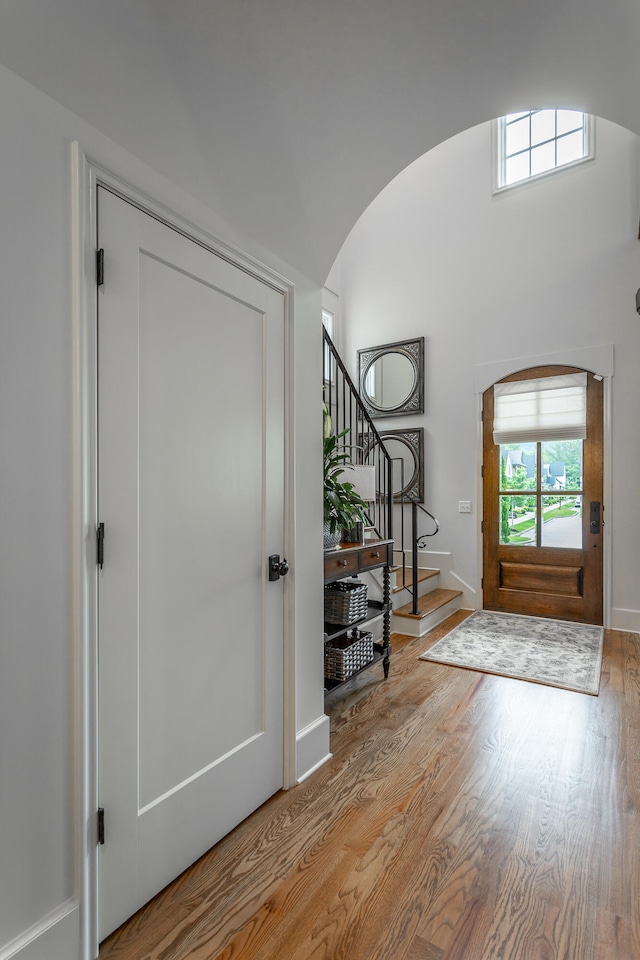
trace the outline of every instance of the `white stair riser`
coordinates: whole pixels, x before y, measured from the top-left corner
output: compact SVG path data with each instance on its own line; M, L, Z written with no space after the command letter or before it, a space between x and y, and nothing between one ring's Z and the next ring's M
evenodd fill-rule
M392 614L392 632L396 632L405 635L417 637L423 636L453 613L460 609L461 605L461 597L456 597L422 618L401 617Z
M418 582L418 596L423 596L435 589L439 586L439 575L435 575L424 580ZM392 592L392 604L394 608L402 606L411 600L412 595L409 590L405 588L394 593ZM401 571L397 571L396 576L401 575ZM393 591L393 581L392 583L392 589Z

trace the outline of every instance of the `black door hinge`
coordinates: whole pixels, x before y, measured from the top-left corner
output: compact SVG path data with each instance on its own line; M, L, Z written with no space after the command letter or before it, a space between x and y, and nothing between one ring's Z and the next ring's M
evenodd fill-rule
M96 251L96 278L97 286L100 286L104 284L104 250L105 249L101 248Z
M96 534L97 550L96 555L97 563L101 569L103 568L104 558L104 547L105 527L104 523L99 523L97 527Z
M484 531L484 521L481 521L481 533L485 532Z
M104 845L105 841L104 816L104 808L98 808L97 815L97 841L99 845Z

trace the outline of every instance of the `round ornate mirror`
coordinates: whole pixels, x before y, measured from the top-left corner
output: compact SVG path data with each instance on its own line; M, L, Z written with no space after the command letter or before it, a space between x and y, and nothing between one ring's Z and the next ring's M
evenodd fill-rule
M407 494L417 482L418 465L416 453L404 438L384 436L384 444L393 462L393 493L396 497L403 492Z
M383 417L424 412L424 337L414 340L382 345L358 351L359 365L360 392L369 414L373 417Z
M424 502L424 428L416 428L412 430L396 430L380 431L380 436L392 461L392 476L393 496L394 500L399 500L401 496L413 498L420 503Z
M394 351L378 356L369 366L364 375L364 391L369 402L382 411L391 411L405 404L410 397L415 387L416 381L416 369L410 358L406 354Z

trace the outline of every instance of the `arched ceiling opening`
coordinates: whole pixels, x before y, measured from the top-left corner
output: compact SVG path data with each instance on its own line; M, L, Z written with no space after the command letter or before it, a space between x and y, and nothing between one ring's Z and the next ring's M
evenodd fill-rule
M347 234L369 203L399 172L438 143L475 124L517 109L562 105L597 114L640 133L640 57L640 8L631 0L538 0L487 0L338 0L136 0L4 0L0 9L0 61L68 107L225 218L237 230L318 283L322 283Z

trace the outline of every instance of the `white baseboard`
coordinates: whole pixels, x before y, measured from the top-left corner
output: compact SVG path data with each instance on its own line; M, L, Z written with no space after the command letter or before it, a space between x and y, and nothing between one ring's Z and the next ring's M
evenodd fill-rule
M424 549L418 551L418 562L419 566L433 569L439 569L441 573L441 578L446 578L451 570L452 556L451 551L436 551ZM409 551L407 559L409 564L411 563L411 555Z
M463 593L461 600L461 607L468 609L474 610L478 609L478 605L479 599L476 590L467 583L452 570L450 576L451 582L449 586L454 589L462 589ZM480 606L483 600L480 597Z
M80 960L80 946L79 925L80 913L78 901L74 899L68 901L0 949L0 960Z
M640 611L636 610L619 608L612 608L611 613L611 629L625 631L637 632L640 633Z
M331 758L330 747L330 724L329 717L323 714L296 734L296 781L300 783Z

